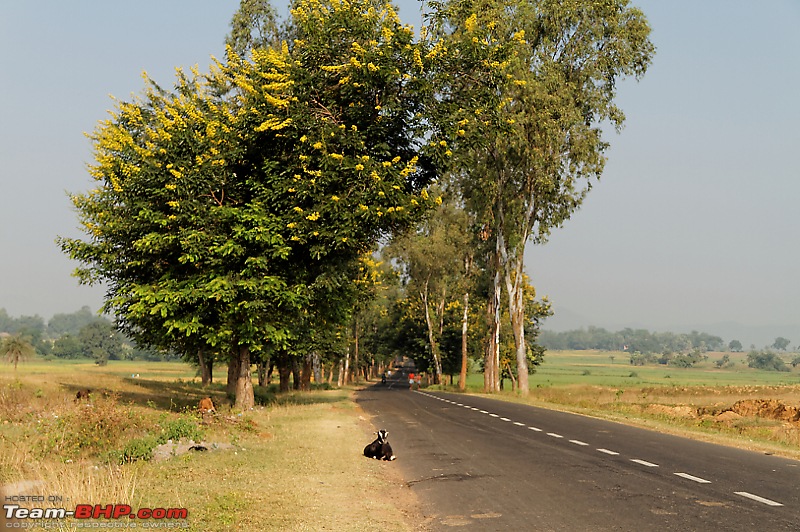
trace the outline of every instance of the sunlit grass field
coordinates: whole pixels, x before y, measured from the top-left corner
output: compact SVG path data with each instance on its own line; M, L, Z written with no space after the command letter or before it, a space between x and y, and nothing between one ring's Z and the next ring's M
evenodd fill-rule
M188 518L145 523L199 531L270 530L411 530L406 517L414 511L413 496L390 463L367 460L361 450L373 437L374 428L354 401L352 388L281 394L256 386L257 407L244 413L230 409L223 379L204 389L191 366L181 362L141 362L111 361L102 368L89 361L29 361L20 363L16 372L10 364L0 364L0 487L27 482L24 494L63 498L58 506L126 504L134 508L187 508ZM211 450L177 455L162 460L139 458L120 462L119 457L169 432L168 449L184 434L204 442ZM211 395L219 412L206 424L197 410L198 400ZM76 390L92 389L91 401L76 401ZM65 520L55 520L51 527L69 527ZM93 524L114 525L114 521L101 519ZM381 490L383 497L369 496Z

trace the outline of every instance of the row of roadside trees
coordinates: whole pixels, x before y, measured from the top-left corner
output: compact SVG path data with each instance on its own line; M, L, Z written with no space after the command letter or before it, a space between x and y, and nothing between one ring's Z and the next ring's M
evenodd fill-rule
M625 0L555 2L544 0L430 2L426 29L418 36L402 22L391 4L372 0L297 0L283 22L266 1L244 0L233 19L226 57L213 63L208 72L180 73L172 91L149 80L142 96L124 103L93 132L95 163L89 167L97 188L72 196L86 238L60 238L61 249L81 264L76 273L83 283L104 282L108 288L104 310L116 317L118 328L142 345L182 353L208 370L213 362L227 364L229 385L240 409L253 406L251 363L273 361L284 385L293 366L300 366L301 382L307 383L318 359L358 359L362 327L386 317L374 302L387 299L374 253L384 244L386 258L398 268L403 302L425 318L425 348L435 376L442 378L446 313L460 310L464 345L469 342L470 293L484 293L482 352L486 390L496 390L500 380L503 322L510 323L514 357L504 365L515 373L520 392L527 393L529 362L536 354L525 336L534 316L548 311L536 302L522 263L527 242L541 243L577 209L605 163L602 123L620 128L625 116L613 103L618 78L643 75L653 55L646 18ZM440 256L447 245L457 251ZM475 290L481 278L486 290Z

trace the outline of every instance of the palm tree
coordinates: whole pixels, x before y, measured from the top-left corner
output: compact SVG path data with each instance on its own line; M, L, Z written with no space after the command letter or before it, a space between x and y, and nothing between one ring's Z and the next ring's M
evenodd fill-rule
M35 349L26 339L19 335L11 335L4 338L0 343L0 356L4 356L9 363L13 363L15 371L19 362L27 359L35 354Z

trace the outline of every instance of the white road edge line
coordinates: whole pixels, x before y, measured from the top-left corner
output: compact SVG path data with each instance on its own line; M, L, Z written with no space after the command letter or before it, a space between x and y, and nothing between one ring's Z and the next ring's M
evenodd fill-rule
M711 483L711 481L698 477L685 473L674 473L675 475L695 482L707 484Z
M598 448L597 451L610 455L616 456L620 454L620 453L606 449L602 448Z
M656 464L639 459L631 459L631 461L644 466L651 467L660 467Z
M577 440L569 440L569 442L580 446L587 446L590 444Z
M753 500L771 506L783 506L783 504L746 492L733 492L736 494Z

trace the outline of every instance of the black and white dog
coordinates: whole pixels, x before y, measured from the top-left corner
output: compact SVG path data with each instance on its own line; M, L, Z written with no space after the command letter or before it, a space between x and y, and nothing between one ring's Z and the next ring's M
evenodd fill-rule
M387 440L388 435L388 431L382 429L375 433L377 436L376 440L365 447L364 452L365 457L388 461L395 460L396 458L390 445Z

